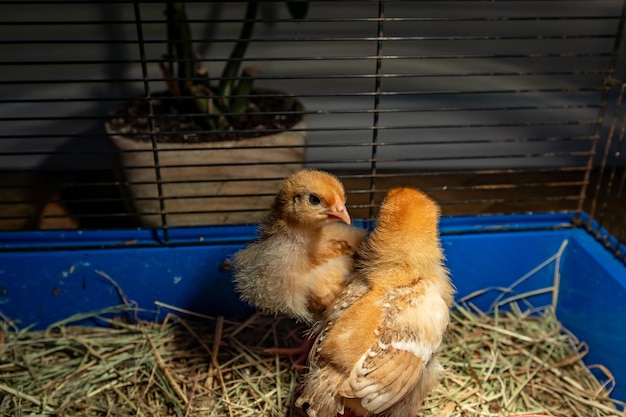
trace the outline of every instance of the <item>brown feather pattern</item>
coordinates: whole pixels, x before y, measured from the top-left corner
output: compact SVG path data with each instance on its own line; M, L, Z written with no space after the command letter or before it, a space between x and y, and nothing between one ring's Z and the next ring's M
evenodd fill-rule
M404 187L391 190L381 206L376 228L360 249L356 275L327 311L323 321L318 324L318 334L309 358L309 371L305 377L302 394L295 404L304 408L310 417L332 417L348 408L362 416L404 417L417 415L423 399L438 381L441 368L436 355L449 321L449 311L453 298L454 290L443 262L437 227L439 210L435 202L416 189Z
M234 255L234 282L237 290L243 300L268 313L280 313L310 323L320 318L323 312L334 300L351 278L354 270L354 255L366 235L366 230L349 225L350 219L345 206L346 198L343 186L336 177L326 172L306 169L297 172L284 180L269 212L260 226L258 239Z

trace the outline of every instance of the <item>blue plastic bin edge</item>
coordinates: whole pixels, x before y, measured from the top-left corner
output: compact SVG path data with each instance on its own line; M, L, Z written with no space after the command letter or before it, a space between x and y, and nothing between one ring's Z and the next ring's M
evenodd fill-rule
M162 233L148 230L61 232L57 231L0 233L0 293L0 311L23 327L32 324L38 329L77 313L84 313L119 304L121 300L115 288L105 276L112 278L124 291L127 297L145 309L153 309L158 301L206 314L236 315L251 312L250 308L241 303L232 288L231 273L224 267L236 251L255 237L255 226L179 229L170 231L171 245L161 245ZM626 356L622 353L626 340L626 266L584 230L571 227L572 213L514 216L478 216L443 218L441 224L442 242L459 298L482 288L509 285L532 270L538 270L516 288L520 292L552 286L556 271L560 274L557 315L562 322L591 348L586 362L606 364L614 373L616 385L612 395L626 402ZM484 294L476 303L482 308L488 309L496 294ZM537 306L552 304L552 294L544 294L532 300ZM567 242L560 263L548 262L563 246Z

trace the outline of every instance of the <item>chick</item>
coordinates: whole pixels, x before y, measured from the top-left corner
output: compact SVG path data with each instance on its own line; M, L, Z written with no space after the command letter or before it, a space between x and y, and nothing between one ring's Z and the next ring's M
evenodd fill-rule
M295 405L304 408L310 417L335 417L337 413L352 412L360 416L383 415L387 417L416 416L427 394L438 382L442 368L436 355L449 321L449 313L453 300L454 290L443 262L443 256L438 234L439 207L419 190L403 187L390 190L381 206L375 229L360 250L356 276L328 310L309 356L309 372L305 377L301 394Z
M243 300L266 312L283 314L307 323L311 323L321 318L323 312L343 289L351 277L354 270L354 254L366 235L366 230L351 226L351 220L346 208L346 198L343 186L335 176L318 170L305 169L297 172L284 180L269 212L260 226L259 239L234 255L234 284Z

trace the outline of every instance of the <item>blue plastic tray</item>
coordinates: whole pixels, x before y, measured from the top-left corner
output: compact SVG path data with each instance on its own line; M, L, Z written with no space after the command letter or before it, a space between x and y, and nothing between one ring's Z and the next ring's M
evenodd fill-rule
M116 289L102 274L112 277L130 299L147 309L154 309L157 301L209 315L231 315L251 311L237 299L232 287L229 273L223 262L255 236L255 226L230 227L177 229L170 231L170 245L162 246L162 231L6 232L0 234L0 311L23 327L30 325L41 328L74 314L87 312L122 303ZM612 396L626 402L626 267L584 230L570 227L572 215L568 214L459 217L441 219L442 240L450 270L460 298L486 288L495 288L472 300L486 311L501 292L497 288L511 287L518 280L512 295L535 290L545 290L530 299L535 307L557 304L557 316L578 338L587 342L590 348L586 363L602 363L614 373L617 383Z

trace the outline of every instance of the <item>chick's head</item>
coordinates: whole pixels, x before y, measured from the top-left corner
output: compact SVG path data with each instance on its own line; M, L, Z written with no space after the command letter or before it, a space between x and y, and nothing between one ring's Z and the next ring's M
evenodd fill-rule
M377 220L377 233L386 235L385 239L396 240L400 243L405 243L408 235L418 238L427 237L438 238L438 222L440 214L440 209L437 203L420 190L409 187L398 187L390 189L381 205Z
M346 208L346 198L344 188L340 181L334 176L328 173L316 170L306 169L297 172L286 179L282 184L274 204L274 210L280 213L281 217L291 223L303 225L312 225L335 221L341 221L350 225L351 220Z

